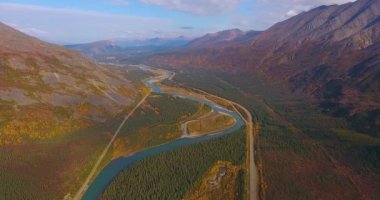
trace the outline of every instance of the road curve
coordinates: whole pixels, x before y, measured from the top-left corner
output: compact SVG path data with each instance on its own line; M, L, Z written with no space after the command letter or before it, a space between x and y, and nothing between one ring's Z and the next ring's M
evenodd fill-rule
M211 112L205 114L205 115L199 117L199 118L187 121L181 124L182 133L182 137L190 137L188 129L188 124L196 121L208 119L209 118L216 114L216 113L218 113L213 110L209 111Z
M254 141L252 116L250 112L243 106L237 103L221 97L214 95L202 90L195 88L190 88L199 92L225 101L231 104L241 116L242 120L243 119L247 126L247 135L249 143L247 151L248 151L248 159L249 187L249 199L252 200L257 200L259 199L258 194L258 170L254 160ZM242 110L243 110L247 117L247 119L242 115L240 111L235 108L238 107Z

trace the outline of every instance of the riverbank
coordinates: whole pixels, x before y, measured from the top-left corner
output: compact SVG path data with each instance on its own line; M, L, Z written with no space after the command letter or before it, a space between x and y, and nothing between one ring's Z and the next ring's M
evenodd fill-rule
M244 123L238 114L233 111L227 109L207 99L200 99L196 97L168 93L168 94L206 104L210 106L215 110L227 113L235 118L237 122L235 126L221 132L222 133L194 138L182 138L169 143L154 147L135 154L133 156L120 158L113 161L104 169L100 173L91 185L85 194L83 199L95 199L99 196L118 173L135 162L144 158L159 154L160 153L168 151L172 149L176 149L182 146L187 145L198 143L203 141L207 141L233 132L240 129L240 128ZM160 73L159 78L156 77L145 81L148 86L151 87L152 91L157 93L161 93L161 90L154 83L159 82L165 78L169 78L173 76L173 74L166 71L166 73ZM147 70L152 70L148 67L143 65L142 69Z

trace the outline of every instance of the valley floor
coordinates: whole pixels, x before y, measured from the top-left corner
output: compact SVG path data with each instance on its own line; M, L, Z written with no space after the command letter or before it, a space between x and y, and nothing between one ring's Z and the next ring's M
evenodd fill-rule
M235 122L230 120L228 114L219 115L219 111L214 111L202 104L195 110L189 113L183 105L177 108L172 106L178 106L172 101L173 97L160 94L153 94L148 97L145 103L139 104L140 107L130 120L124 124L124 121L117 132L121 131L120 136L113 138L114 142L111 153L113 158L120 156L127 156L155 145L163 144L180 136L177 128L182 128L182 133L186 133L189 128L183 125L194 122L204 123L205 129L197 130L199 136L205 134L212 134L230 128ZM179 87L167 86L165 88L166 92L181 91L174 96L188 95L190 94L200 98L207 98L211 94L204 94ZM162 74L152 79L155 82L159 82L163 79L169 78L156 69L152 71L156 74ZM212 98L218 98L218 101L222 102L233 108L233 102L214 96ZM215 115L218 125L216 126L211 125L213 121L209 122L210 119L214 120ZM252 184L253 192L256 192L257 179ZM169 120L170 116L178 115L179 118L174 121ZM174 124L173 129L161 128ZM146 137L155 137L158 139L152 140L146 140ZM247 134L252 133L250 125L248 127ZM242 188L240 194L245 191L245 186L241 185ZM253 168L246 168L244 164L242 170L255 169ZM81 191L87 188L87 184L85 184ZM220 123L220 120L226 120L226 123ZM99 167L99 161L93 170ZM245 179L241 174L241 182ZM184 137L198 137L197 135L189 136ZM163 121L158 119L160 118L167 118ZM182 126L176 124L182 121ZM251 165L254 165L253 159L251 159ZM123 191L119 191L118 194L122 195ZM213 151L217 152L221 150L214 149ZM161 102L159 105L153 102ZM244 115L248 116L251 114L247 113ZM248 123L249 118L244 122ZM127 181L122 184L128 184ZM173 78L174 73L170 78ZM188 116L183 116L184 113ZM88 180L92 179L89 176ZM194 131L190 129L191 133ZM256 194L251 196L258 196ZM186 171L188 169L182 169Z

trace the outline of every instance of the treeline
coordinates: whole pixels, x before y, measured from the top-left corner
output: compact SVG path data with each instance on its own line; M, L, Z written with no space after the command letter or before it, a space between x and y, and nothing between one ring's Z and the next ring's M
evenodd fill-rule
M145 148L165 143L175 139L179 137L181 132L180 122L185 118L196 115L201 107L201 104L188 100L174 97L167 95L153 95L146 100L146 101L127 122L123 128L119 138L117 139L113 145L113 156L116 157L123 155L127 155Z
M200 120L194 121L188 124L189 133L192 134L208 134L206 133L214 132L225 129L231 126L235 123L234 119L230 116L220 114L217 115L211 118Z
M183 118L189 117L198 111L200 104L196 102L164 94L157 94L148 98L146 103L137 110L136 111L133 117L129 119L127 123L123 128L121 132L123 134L132 132L137 130L142 127L151 127L160 124L170 124L179 122Z
M152 76L154 76L154 74L149 71L142 70L138 68L130 67L128 67L124 74L128 80L134 83L135 84L139 85L143 85L142 79L143 80Z
M181 199L202 177L218 160L230 161L235 165L243 164L245 157L245 151L246 143L244 131L240 130L232 134L208 141L196 144L190 145L138 161L132 166L121 172L113 181L100 198L106 200L111 199L113 200L118 199L141 200L150 199L154 200L159 199L171 199L169 200Z

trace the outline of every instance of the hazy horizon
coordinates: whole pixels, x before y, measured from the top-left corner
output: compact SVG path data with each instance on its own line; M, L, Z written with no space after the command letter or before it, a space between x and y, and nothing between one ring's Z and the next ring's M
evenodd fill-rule
M124 38L129 39L168 38L174 38L182 36L188 38L198 37L207 33L236 28L243 30L264 30L276 23L302 12L321 5L340 4L350 2L350 0L234 0L193 1L177 0L104 0L92 1L86 0L78 1L70 0L66 1L28 0L10 0L0 3L0 21L30 35L46 41L62 44L84 43L108 39Z

